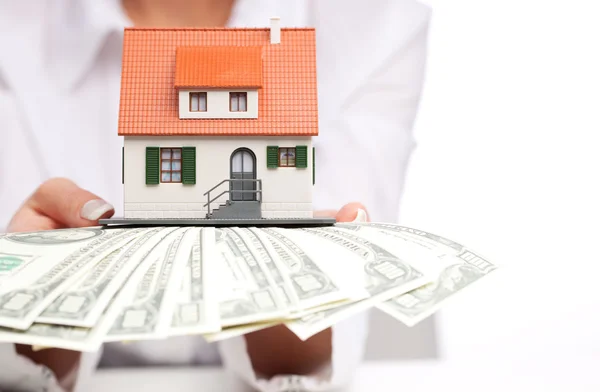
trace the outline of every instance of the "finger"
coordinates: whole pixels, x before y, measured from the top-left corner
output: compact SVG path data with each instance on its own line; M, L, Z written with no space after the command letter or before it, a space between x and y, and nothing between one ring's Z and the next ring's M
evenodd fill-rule
M52 219L30 208L21 208L13 217L10 222L7 229L8 232L24 232L33 231L52 230L62 228L60 224Z
M61 178L56 178L47 181L39 187L29 200L28 205L33 209L39 213L47 216L59 223L63 224L68 227L82 227L97 224L97 221L102 218L108 218L114 214L114 207L96 195L90 192L80 188L70 180Z
M318 218L335 218L338 212L337 210L319 210L313 212L313 217Z
M366 208L363 204L356 202L352 202L354 203L349 203L342 207L337 213L335 217L337 222L351 222L358 218L358 220L367 222L369 220Z

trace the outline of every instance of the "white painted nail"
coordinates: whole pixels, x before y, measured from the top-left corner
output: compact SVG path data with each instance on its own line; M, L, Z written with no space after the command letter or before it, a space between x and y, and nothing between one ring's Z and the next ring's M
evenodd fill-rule
M81 210L80 214L82 218L93 221L97 220L107 212L113 210L114 208L113 206L103 200L91 200L84 204Z
M355 218L354 222L367 222L367 216L366 211L365 211L362 209L358 209L356 218Z

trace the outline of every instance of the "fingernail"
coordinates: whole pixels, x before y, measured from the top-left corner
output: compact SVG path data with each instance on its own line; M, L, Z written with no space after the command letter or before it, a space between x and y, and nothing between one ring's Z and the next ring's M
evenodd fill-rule
M366 211L365 211L362 209L358 209L356 218L355 218L354 222L367 222L367 216Z
M103 200L91 200L84 204L81 210L80 214L82 218L93 221L97 220L109 211L113 210L114 208L113 206Z

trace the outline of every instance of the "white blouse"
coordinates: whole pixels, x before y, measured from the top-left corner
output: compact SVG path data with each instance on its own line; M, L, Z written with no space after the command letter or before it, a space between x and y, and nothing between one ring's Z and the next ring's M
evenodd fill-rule
M6 228L11 217L25 199L45 180L52 177L67 177L113 204L118 216L122 216L121 152L122 138L117 135L122 29L131 24L123 12L119 0L1 1L0 13L0 232ZM239 27L267 27L271 16L280 16L282 27L313 26L317 32L320 133L314 143L321 152L317 157L318 179L314 192L314 209L336 209L349 202L359 201L365 204L373 221L396 222L408 161L415 146L412 129L418 107L425 68L427 36L430 14L428 7L410 0L326 0L237 0L229 25ZM103 355L86 355L79 379L80 385L97 365L106 366L174 364L190 365L222 364L259 389L272 390L285 379L261 380L253 373L243 336L208 345L201 337L181 337L160 341L104 344ZM309 390L325 389L347 382L362 358L367 334L368 314L364 313L333 326L333 361L326 373L298 379ZM11 361L19 366L0 368L0 389L15 387L10 380L25 386L39 383L48 375L17 356L5 345L0 345L0 363ZM19 371L30 376L19 379Z

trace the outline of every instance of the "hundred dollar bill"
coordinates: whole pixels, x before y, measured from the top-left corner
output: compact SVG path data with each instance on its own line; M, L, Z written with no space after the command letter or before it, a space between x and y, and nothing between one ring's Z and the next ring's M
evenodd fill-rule
M100 317L100 323L90 328L38 323L34 323L26 330L22 330L6 328L0 328L0 342L14 343L21 344L32 345L34 351L53 348L59 348L63 349L87 352L93 352L98 351L103 343L103 339L107 331L108 324L102 322L106 316L105 314Z
M2 289L2 283L4 279L7 283L10 278L19 272L19 271L24 269L31 265L39 256L28 254L16 254L12 253L0 252L0 292Z
M295 320L286 323L286 326L300 338L305 339L355 314L368 309L381 302L419 287L433 280L435 270L420 260L408 260L402 257L397 250L393 251L374 242L358 236L351 232L338 229L334 227L325 227L323 228L306 228L300 230L315 237L317 242L312 246L320 246L327 242L343 249L334 256L342 272L347 262L347 255L353 254L361 257L363 276L362 285L369 294L368 298L349 304L326 310L315 312Z
M22 249L21 254L41 255L35 262L13 274L9 282L4 282L0 290L0 326L19 329L28 329L38 315L78 278L106 255L122 247L147 229L124 230L120 229L105 230L95 229L70 229L66 230L58 230L60 234L53 231L4 236L0 243L0 252L4 249ZM67 254L61 244L72 251ZM52 245L54 249L47 248Z
M90 328L73 327L48 324L39 324L35 323L28 330L5 329L0 329L0 342L2 342L40 346L46 348L59 348L78 351L97 351L102 343L102 335Z
M269 246L268 242L260 232L247 228L232 228L246 243L256 259L261 261L263 266L268 272L268 278L270 278L270 282L276 289L277 293L284 303L289 311L294 311L298 309L299 300L294 290L289 277L282 273L278 258L273 256L276 255Z
M82 246L86 243L103 235L104 231L99 228L86 228L82 229L66 229L52 230L37 232L4 233L0 235L0 288L3 281L14 283L11 277L25 269L42 256L47 256L49 253L56 257L65 256L71 252ZM39 270L39 267L31 271Z
M253 323L280 318L289 313L284 298L280 295L273 279L260 256L251 250L252 246L245 237L240 236L239 233L229 228L216 228L216 248L218 272L220 283L220 288L218 296L220 317L222 328L234 325Z
M104 257L90 270L49 305L36 320L37 323L55 324L85 327L94 327L110 301L138 265L157 244L167 235L176 229L174 228L158 228L149 230L123 248L117 249Z
M216 332L221 330L217 293L217 274L215 266L215 230L211 227L204 227L195 239L185 268L169 334L171 336L189 334L200 334Z
M203 336L205 340L209 343L211 343L228 339L248 334L257 331L272 327L282 323L276 321L274 322L268 322L258 323L243 325L234 326L222 329L222 330L217 332L204 334Z
M267 228L252 228L250 229L260 240L269 253L277 255L273 260L272 269L276 268L281 275L280 279L286 288L290 286L289 295L292 302L296 305L290 317L294 318L301 317L303 311L310 314L318 309L323 310L327 308L336 307L340 305L342 301L347 301L352 298L357 299L362 298L364 293L354 293L356 287L336 281L335 275L340 275L337 270L334 276L328 275L320 265L331 261L323 259L324 254L315 254L320 257L309 256L305 250L286 235L278 231Z
M266 277L284 303L288 312L285 319L294 319L313 312L317 309L327 309L338 306L341 300L346 300L351 296L349 287L346 292L340 289L330 277L324 274L317 276L319 269L313 260L296 247L297 254L286 252L280 243L258 228L231 228L246 244L248 249L265 269L268 273ZM303 255L307 261L315 267L314 271L303 270L303 275L295 274L292 281L289 271L285 265L285 262L296 264L299 268L301 259L293 259L299 255ZM283 236L279 238L293 247L293 242ZM277 232L273 236L280 236Z
M199 228L179 228L167 236L159 245L151 251L132 277L126 286L122 288L112 306L108 308L106 321L112 324L104 338L104 342L164 338L168 336L168 330L171 324L178 286L186 263L192 250L194 239L199 234Z
M438 278L433 282L379 304L377 308L387 313L410 327L415 325L433 314L458 293L498 268L498 267L477 253L456 242L434 234L419 230L394 224L376 223L345 223L340 226L369 237L377 236L379 238L388 237L397 243L408 243L418 246L434 255L441 268Z

